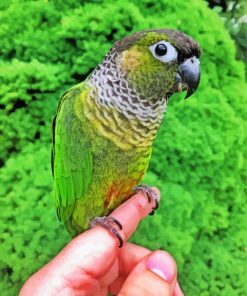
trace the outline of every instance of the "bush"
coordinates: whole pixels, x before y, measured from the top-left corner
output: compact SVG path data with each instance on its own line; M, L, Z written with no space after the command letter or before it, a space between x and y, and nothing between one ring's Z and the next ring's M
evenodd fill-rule
M152 159L146 181L159 187L162 194L161 207L154 217L145 219L132 239L149 248L163 248L172 253L178 264L180 282L186 295L244 295L246 290L244 278L244 248L246 244L244 226L246 222L245 186L246 176L244 153L246 145L246 85L244 79L244 65L235 60L235 47L218 16L201 1L164 1L98 1L94 3L73 1L66 2L60 1L37 1L33 2L15 1L11 4L0 4L0 27L1 53L0 68L1 95L0 108L1 121L0 128L1 145L0 162L1 197L0 244L0 287L2 295L16 295L24 281L36 270L52 258L70 239L64 228L57 220L52 197L52 178L50 170L50 124L60 94L69 87L83 80L102 58L114 41L132 32L148 28L166 27L177 28L194 37L202 45L203 53L201 60L202 79L199 89L195 95L186 102L177 94L171 100L166 117L155 142Z

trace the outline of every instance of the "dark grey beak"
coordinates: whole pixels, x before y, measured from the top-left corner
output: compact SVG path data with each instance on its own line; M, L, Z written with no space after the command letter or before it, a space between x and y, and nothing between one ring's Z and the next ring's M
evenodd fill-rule
M187 90L187 93L185 99L189 97L195 92L198 87L200 80L200 69L199 65L200 63L198 59L194 56L193 57L186 59L183 63L179 65L175 80L174 90L179 91L183 90Z

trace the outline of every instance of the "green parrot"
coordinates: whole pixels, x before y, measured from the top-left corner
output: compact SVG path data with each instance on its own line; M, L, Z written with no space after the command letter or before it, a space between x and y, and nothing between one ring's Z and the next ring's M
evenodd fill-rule
M164 116L170 96L175 92L187 90L186 98L192 95L198 87L200 78L200 70L199 65L200 49L198 43L181 31L166 29L154 29L135 33L116 42L101 62L89 76L86 80L66 91L61 98L53 122L52 168L54 179L55 203L58 217L65 225L68 231L74 236L84 231L95 224L100 224L108 229L118 237L121 246L122 240L116 229L121 229L121 224L113 218L107 217L113 210L131 196L134 188L144 192L150 200L154 197L157 209L158 203L150 186L137 186L144 176L148 166L152 150L152 145Z

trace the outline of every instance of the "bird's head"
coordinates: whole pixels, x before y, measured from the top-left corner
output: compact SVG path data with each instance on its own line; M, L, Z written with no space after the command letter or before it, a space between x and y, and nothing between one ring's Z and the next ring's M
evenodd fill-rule
M151 30L142 31L126 37L116 42L114 48L117 52L119 57L118 62L118 67L133 88L138 94L147 98L154 99L158 97L168 97L175 92L179 92L185 90L187 91L186 98L192 95L198 87L200 79L200 70L199 65L200 49L198 43L194 41L191 37L177 30L163 29Z

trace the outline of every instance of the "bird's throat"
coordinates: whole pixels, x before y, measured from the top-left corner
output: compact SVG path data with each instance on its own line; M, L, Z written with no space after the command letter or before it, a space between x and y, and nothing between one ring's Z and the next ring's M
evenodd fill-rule
M98 133L111 140L118 146L125 149L130 149L133 147L137 147L141 148L151 146L162 121L166 109L167 101L165 97L153 100L148 97L144 97L137 94L131 86L129 82L121 71L117 67L116 59L118 58L117 53L112 52L110 55L106 56L105 60L101 63L93 73L88 82L88 86L90 89L90 95L87 97L84 108L86 117L95 125Z

